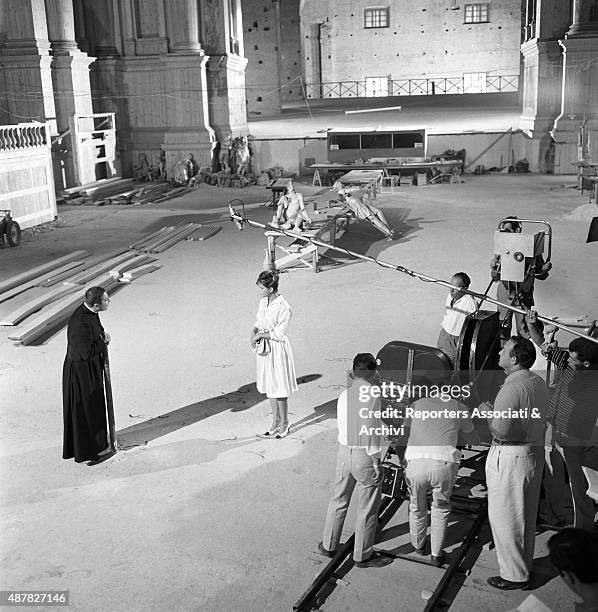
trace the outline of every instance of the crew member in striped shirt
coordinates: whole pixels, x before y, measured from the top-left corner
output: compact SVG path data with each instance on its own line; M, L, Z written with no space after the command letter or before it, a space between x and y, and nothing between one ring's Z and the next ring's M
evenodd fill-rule
M552 443L546 454L547 462L544 486L548 504L558 523L567 521L565 505L568 497L565 487L564 467L568 474L574 512L574 527L592 531L594 527L595 509L593 500L586 495L587 485L582 466L597 468L595 455L598 445L598 345L587 338L576 338L570 343L567 351L559 347L549 349L548 359L560 369L560 377L549 404L548 420L552 430Z

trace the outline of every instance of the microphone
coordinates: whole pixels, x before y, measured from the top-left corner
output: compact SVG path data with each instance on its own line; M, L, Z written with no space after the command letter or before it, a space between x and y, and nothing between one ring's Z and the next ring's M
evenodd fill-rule
M243 221L239 220L237 217L237 213L233 207L229 203L229 210L231 215L231 219L235 224L235 225L239 231L243 231L244 229L244 225Z

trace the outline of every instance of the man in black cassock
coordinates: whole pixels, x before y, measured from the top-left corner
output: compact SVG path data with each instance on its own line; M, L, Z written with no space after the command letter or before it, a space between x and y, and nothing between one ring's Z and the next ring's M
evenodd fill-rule
M101 325L98 313L107 310L110 301L107 292L101 287L92 287L86 291L84 301L75 311L69 320L67 332L68 346L63 368L63 406L64 428L63 459L75 458L75 462L96 461L108 450L107 419L103 375L104 359L106 348L110 338Z

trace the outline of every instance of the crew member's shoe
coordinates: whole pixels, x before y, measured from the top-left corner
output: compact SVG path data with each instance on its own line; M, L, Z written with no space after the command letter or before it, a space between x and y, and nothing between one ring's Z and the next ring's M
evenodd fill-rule
M502 590L513 590L525 588L529 585L529 581L517 582L511 581L504 579L500 576L488 577L487 582L492 587Z
M320 542L318 545L318 552L322 555L327 557L332 558L336 555L336 550L328 550L324 548L323 543L324 542Z
M443 550L438 556L432 555L431 556L431 565L435 567L442 567L446 562L446 556Z
M414 546L413 544L411 545L414 552L420 555L425 555L425 552L427 544L427 539L425 539L423 545L419 548Z
M393 559L387 556L385 556L377 552L373 552L371 556L367 560L355 562L356 567L363 568L373 567L374 568L378 568L386 566L392 563Z

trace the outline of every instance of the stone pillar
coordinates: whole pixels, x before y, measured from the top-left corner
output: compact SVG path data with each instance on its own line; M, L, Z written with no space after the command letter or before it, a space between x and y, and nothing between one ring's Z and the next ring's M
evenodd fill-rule
M166 7L168 18L169 16L167 30L169 41L169 50L173 52L200 52L202 49L199 39L199 17L197 0L167 0Z
M555 120L552 132L555 142L555 172L561 174L573 173L577 171L575 164L579 161L598 161L598 64L596 60L598 53L598 3L594 0L574 0L573 13L573 22L564 38L559 40L563 53L563 71L560 115Z
M111 57L120 55L119 42L117 35L120 29L120 24L118 7L115 7L114 0L82 0L83 4L85 37L88 45L88 52L94 56L99 57Z
M63 168L62 177L56 176L58 189L87 183L95 180L95 169L85 155L81 157L75 149L79 146L72 128L74 114L89 115L93 113L89 72L89 66L95 59L80 51L75 40L75 28L73 4L72 0L46 0L46 13L49 36L53 58L51 66L53 83L56 94L55 100L57 127L60 134L70 131L63 139L62 160ZM93 121L88 131L93 131Z
M245 92L245 68L248 60L241 55L243 46L241 15L237 0L201 0L201 34L202 44L209 59L207 70L208 102L210 110L210 124L215 131L218 139L222 141L228 136L235 136L248 133Z
M550 133L554 121L560 110L562 73L562 51L557 39L563 36L569 25L569 13L568 6L560 0L527 0L526 9L526 21L524 25L524 42L521 47L523 59L523 104L520 128L525 131L531 140L528 147L527 158L530 164L530 171L554 173L554 162L553 158L554 146Z
M123 176L131 176L142 155L146 156L150 163L158 163L163 150L166 155L166 170L171 176L174 164L191 153L199 166L209 166L211 146L215 136L210 126L207 92L207 58L200 42L200 12L197 0L115 0L114 20L119 22L122 48L120 57L101 57L92 66L92 80L94 91L102 94L96 105L96 111L117 113L117 144ZM126 92L127 97L123 99L122 92Z
M0 39L5 38L4 44L0 46L0 63L2 67L3 76L0 80L0 124L13 124L35 120L43 122L50 121L51 134L56 134L56 115L51 70L50 44L48 38L45 9L43 0L5 0L0 7L2 14L0 21Z

